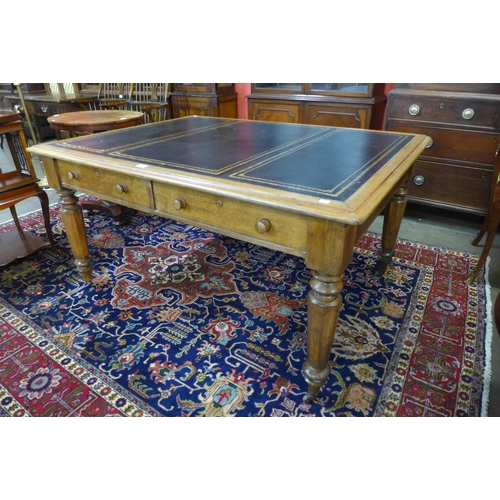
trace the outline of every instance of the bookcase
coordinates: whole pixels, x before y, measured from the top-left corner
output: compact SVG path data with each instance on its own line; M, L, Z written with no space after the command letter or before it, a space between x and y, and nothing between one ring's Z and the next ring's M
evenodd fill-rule
M345 127L366 129L368 128L381 129L383 125L383 113L386 100L384 93L385 84L363 83L253 83L252 92L248 99L249 119L257 120Z
M193 115L232 118L238 118L237 107L237 95L233 83L171 83L171 97L173 113L174 118L176 118Z

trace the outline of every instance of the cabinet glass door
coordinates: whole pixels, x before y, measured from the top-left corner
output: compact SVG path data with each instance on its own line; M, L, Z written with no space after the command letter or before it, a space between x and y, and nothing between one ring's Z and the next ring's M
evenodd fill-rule
M366 83L311 83L310 86L310 93L326 94L341 95L355 95L362 96L371 95L371 91L370 84Z
M303 83L253 83L254 91L261 92L274 92L285 93L290 92L299 93L303 93Z

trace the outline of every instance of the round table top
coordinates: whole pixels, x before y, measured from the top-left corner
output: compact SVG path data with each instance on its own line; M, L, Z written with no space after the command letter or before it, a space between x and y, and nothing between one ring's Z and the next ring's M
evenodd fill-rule
M5 123L13 122L14 121L20 121L21 117L15 112L11 110L0 110L0 124Z
M81 111L64 113L51 116L47 119L51 127L56 130L60 130L80 132L94 132L119 129L134 126L143 123L144 116L142 112L124 110L98 110Z

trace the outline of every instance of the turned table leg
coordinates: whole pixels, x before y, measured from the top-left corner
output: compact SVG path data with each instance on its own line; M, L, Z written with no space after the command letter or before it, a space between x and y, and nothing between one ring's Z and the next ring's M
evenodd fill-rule
M394 254L394 250L397 238L407 203L408 184L406 181L399 189L387 206L384 213L383 230L381 248L379 252L379 266L378 275L383 276L392 260Z
M77 269L82 275L86 282L92 282L92 260L89 254L88 246L82 210L77 203L78 199L75 195L75 191L64 190L57 193L60 195L60 201L61 209L60 213L67 235L69 242L75 258L75 262Z
M310 282L311 288L308 299L307 354L307 359L304 364L302 372L305 379L308 384L308 394L305 400L310 401L318 395L320 389L329 376L330 368L329 360L341 306L342 301L341 292L343 288L342 276L330 276L317 273L313 271L313 277Z

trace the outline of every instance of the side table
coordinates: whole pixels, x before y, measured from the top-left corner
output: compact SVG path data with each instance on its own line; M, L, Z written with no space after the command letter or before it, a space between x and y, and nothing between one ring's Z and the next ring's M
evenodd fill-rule
M123 110L97 110L95 111L81 111L58 114L52 116L48 118L49 125L55 130L58 139L62 138L61 134L63 131L68 133L72 136L126 128L142 124L144 120L144 115L142 112ZM94 201L79 201L84 210L98 210L110 215L116 224L118 225L123 223L123 207L118 204L99 199Z

